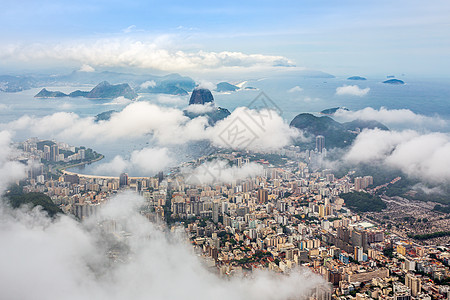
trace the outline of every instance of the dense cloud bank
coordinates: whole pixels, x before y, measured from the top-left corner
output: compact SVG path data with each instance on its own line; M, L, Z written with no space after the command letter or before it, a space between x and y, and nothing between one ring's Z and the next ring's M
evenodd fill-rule
M39 118L26 115L12 122L1 126L13 131L27 131L31 135L36 135L42 137L46 136L74 143L90 141L111 142L139 138L147 135L159 145L173 145L182 144L192 141L208 140L216 146L238 149L261 150L277 149L290 144L291 140L299 135L298 131L291 128L275 111L267 110L254 110L242 107L237 108L225 119L218 122L213 126L209 126L207 118L202 116L192 119L187 118L180 109L163 107L143 101L129 104L122 111L113 113L110 120L95 122L93 117L81 117L75 113L61 112ZM209 105L204 108L210 110Z
M376 129L374 130L365 130L358 136L350 149L344 157L344 161L348 163L381 163L391 167L396 168L408 175L426 182L435 183L450 183L450 136L446 133L421 133L412 130L396 131L384 131Z

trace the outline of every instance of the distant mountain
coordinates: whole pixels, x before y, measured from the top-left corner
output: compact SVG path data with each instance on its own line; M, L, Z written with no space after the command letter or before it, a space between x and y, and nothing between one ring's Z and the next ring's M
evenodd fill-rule
M214 101L213 95L209 89L197 88L193 90L193 91L190 98L189 105L196 104L200 104L204 105L206 103L213 103Z
M39 74L14 76L8 75L0 75L0 91L7 92L19 92L28 89L49 86L57 86L80 85L89 84L90 86L99 82L106 81L112 84L117 84L127 82L136 92L161 93L179 95L188 95L187 91L192 90L195 86L195 81L189 77L184 77L178 74L169 74L164 76L160 76L145 74L132 74L106 71L102 72L90 72L74 71L69 74L43 75ZM146 86L144 82L152 82L153 84Z
M383 124L375 120L364 120L358 119L349 122L343 123L342 124L347 130L354 131L358 132L364 129L374 129L376 128L387 131L389 130L389 128Z
M209 125L214 125L218 121L224 119L230 115L228 109L223 108L214 106L214 99L212 94L210 90L206 89L201 89L195 88L193 91L190 98L189 105L203 105L208 104L212 106L206 106L205 112L194 112L188 109L184 110L184 114L188 117L192 119L201 116L207 117Z
M390 79L382 82L386 84L397 85L401 85L405 84L405 82L401 80L397 79Z
M230 113L227 108L217 107L213 107L215 108L211 111L206 112L202 113L197 113L191 112L187 110L184 110L184 115L192 119L197 118L195 117L203 116L207 117L209 125L213 125L217 122L224 119L230 115Z
M37 79L30 76L19 76L1 75L0 78L0 91L7 92L18 92L29 89L36 86L36 83Z
M85 97L87 98L91 98L110 99L120 97L124 97L132 100L137 99L138 95L127 83L112 85L108 81L103 81L91 90Z
M89 93L89 91L83 91L77 90L73 92L72 92L67 96L71 97L86 97Z
M67 97L82 97L91 98L110 99L120 97L124 97L133 100L137 98L137 93L126 83L114 85L109 84L109 83L105 81L100 83L90 91L83 91L77 90L73 92L68 95L64 93L57 91L48 91L47 89L43 88L39 93L34 96L37 98L44 98Z
M352 77L348 77L347 80L368 80L364 77L358 76L350 76Z
M290 126L297 128L303 131L307 137L311 137L311 143L304 145L314 149L315 143L313 137L320 135L325 136L325 146L329 149L337 147L338 148L343 148L349 146L354 140L361 130L367 128L372 129L377 127L383 130L389 130L386 126L376 121L371 121L357 120L345 123L340 123L327 116L317 117L308 113L303 113L298 115L291 121Z
M239 90L239 87L238 87L227 82L221 82L217 84L216 91L219 92L230 92L234 91Z
M188 92L182 88L172 85L168 85L164 86L158 86L151 88L144 89L140 89L141 92L153 93L157 93L166 94L183 96L188 95Z
M332 114L336 113L336 111L340 109L342 110L349 111L347 108L343 107L334 107L336 108L331 108L322 110L320 113L322 114L329 115L334 115Z
M184 77L178 74L171 74L161 77L153 77L146 81L140 83L140 85L136 88L138 92L153 93L159 93L175 95L188 95L188 91L194 89L195 85L195 81L188 77ZM145 85L146 82L151 84Z
M68 95L59 91L49 91L45 88L43 88L39 93L34 96L34 97L39 98L54 98L63 97L67 97Z
M112 114L118 111L113 110L109 110L96 115L95 120L95 122L104 121L110 120Z

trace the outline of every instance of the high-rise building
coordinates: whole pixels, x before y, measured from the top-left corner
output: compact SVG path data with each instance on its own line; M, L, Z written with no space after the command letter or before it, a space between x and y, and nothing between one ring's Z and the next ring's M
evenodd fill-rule
M373 184L373 177L371 176L364 176L363 181L364 179L364 186L363 188L369 187L368 186Z
M51 159L51 151L50 146L46 145L44 145L44 156L43 158L48 161L52 160Z
M363 178L361 177L356 177L354 180L354 188L356 191L360 191L363 187Z
M126 173L121 173L119 179L119 187L127 186L128 184L128 174Z
M86 154L85 149L79 149L78 153L80 154L80 159L83 160L85 159L85 152Z
M363 177L356 177L354 180L354 184L356 192L357 191L359 191L368 187L368 186L373 184L373 177L371 176L367 176Z
M316 148L317 152L322 153L324 148L325 148L325 137L321 135L317 135L319 136L316 136Z
M259 204L260 203L264 203L268 202L268 191L264 189L259 189L258 192L257 196Z
M55 144L51 146L51 161L55 161L55 162L59 160L59 149L58 145Z
M219 219L219 204L218 202L214 202L213 205L213 221L214 223L218 223Z
M415 297L421 292L421 283L420 278L419 278L414 275L410 273L408 273L405 277L405 285L411 289L411 295Z

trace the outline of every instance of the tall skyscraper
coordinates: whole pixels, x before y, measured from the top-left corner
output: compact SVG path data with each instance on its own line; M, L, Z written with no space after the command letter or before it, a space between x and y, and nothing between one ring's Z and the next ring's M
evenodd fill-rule
M219 220L219 205L221 205L217 202L214 202L213 205L213 222L217 224Z
M317 135L319 136L316 136L316 148L317 152L322 153L324 148L325 148L325 137L321 135Z
M127 186L128 184L128 174L126 173L121 173L119 179L119 187Z
M57 161L59 160L59 149L58 145L55 144L51 146L51 160L56 162Z
M51 159L51 151L50 146L46 145L44 145L44 159L48 161L52 160Z

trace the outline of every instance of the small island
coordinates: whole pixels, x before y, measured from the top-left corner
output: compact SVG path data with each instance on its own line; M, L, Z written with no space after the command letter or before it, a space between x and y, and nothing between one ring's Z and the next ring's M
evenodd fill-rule
M239 87L238 87L227 82L221 82L217 84L216 91L219 92L233 92L239 90Z
M45 88L43 88L39 93L34 96L34 97L39 98L52 98L67 97L68 95L62 92L58 91L49 91Z
M368 80L364 77L360 76L350 76L352 77L348 77L347 80Z
M386 84L397 85L404 85L405 83L404 81L397 79L390 79L382 82Z

